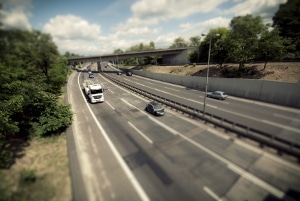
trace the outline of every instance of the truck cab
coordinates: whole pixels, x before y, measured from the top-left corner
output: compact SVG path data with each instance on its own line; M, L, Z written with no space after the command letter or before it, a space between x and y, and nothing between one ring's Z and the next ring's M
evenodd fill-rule
M89 100L91 103L104 102L104 91L103 87L99 84L95 84L89 81L85 81L83 84L84 90L86 95L88 96Z

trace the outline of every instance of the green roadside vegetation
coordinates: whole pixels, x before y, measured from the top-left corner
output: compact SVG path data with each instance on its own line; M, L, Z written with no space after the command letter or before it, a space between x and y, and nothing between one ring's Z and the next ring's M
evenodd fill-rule
M58 50L50 35L42 33L38 31L4 30L0 30L0 41L1 45L0 54L0 169L0 201L55 200L71 200L71 192L65 130L72 123L72 113L70 105L63 103L63 88L66 83L70 70L67 66L67 58L59 54Z

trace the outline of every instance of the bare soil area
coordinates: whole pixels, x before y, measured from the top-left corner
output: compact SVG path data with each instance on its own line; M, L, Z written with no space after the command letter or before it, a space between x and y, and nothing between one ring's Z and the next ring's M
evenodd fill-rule
M300 62L276 62L272 63L268 63L265 70L263 70L264 64L262 63L248 64L244 65L248 72L242 72L240 78L247 79L253 79L268 80L286 82L296 83L300 83ZM143 70L151 72L160 73L165 73L177 75L194 76L201 76L206 77L207 71L207 65L198 65L194 66L190 65L188 66L148 66L143 68ZM238 64L224 64L221 69L220 65L212 64L209 69L209 77L218 77L222 78L226 77L223 72L225 71L230 72L234 71L238 69Z
M45 139L35 139L31 140L29 145L19 154L21 157L16 159L15 163L7 170L1 170L2 175L5 177L1 179L2 185L5 185L6 193L5 193L9 200L22 200L26 201L33 200L62 201L72 201L71 184L68 161L66 138L65 133L63 135Z

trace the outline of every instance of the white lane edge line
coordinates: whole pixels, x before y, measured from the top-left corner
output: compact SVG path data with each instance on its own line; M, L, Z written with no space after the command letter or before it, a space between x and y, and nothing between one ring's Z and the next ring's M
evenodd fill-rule
M260 122L264 122L265 124L269 124L273 126L275 126L283 129L290 130L295 132L300 133L300 129L297 129L292 127L281 125L283 124L274 123L270 121L263 119L260 120L254 117L252 117L245 115L235 112L230 111L225 109L219 108L217 109L224 111L228 113L235 114L233 115L239 116L250 119L256 121Z
M148 196L145 192L142 187L137 180L126 164L119 152L117 150L108 136L108 135L102 126L99 122L94 114L91 109L88 102L86 102L86 104L94 120L98 127L113 153L117 159L123 170L127 176L129 180L132 184L138 194L143 201L150 201L149 197ZM81 91L82 97L85 99L82 89ZM78 78L78 84L80 89L80 87L79 80Z
M298 119L294 117L288 117L280 114L274 113L273 114L274 116L285 119L292 121L300 121L300 119Z
M270 121L266 120L262 120L262 122L273 125L274 126L280 127L280 128L292 131L300 134L300 129L295 128L283 125L276 123L274 123Z
M128 120L128 124L135 130L144 138L151 144L153 144L153 141L149 138L142 132L130 122Z
M221 198L210 189L208 187L204 186L203 189L203 190L209 194L212 198L218 201L222 201L222 199L219 199Z
M233 96L232 96L228 97L228 98L243 102L247 102L247 103L259 105L264 106L271 108L275 108L275 109L287 111L292 112L299 114L299 112L300 110L296 108L293 108L285 106L278 105L270 103L260 101L256 101L254 100L241 98Z

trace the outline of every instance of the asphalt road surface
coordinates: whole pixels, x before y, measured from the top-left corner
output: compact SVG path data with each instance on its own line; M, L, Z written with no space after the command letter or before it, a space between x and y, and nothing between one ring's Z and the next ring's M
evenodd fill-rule
M300 166L296 163L291 163L239 140L233 140L221 131L208 126L198 121L187 118L176 112L166 109L166 114L161 117L155 117L144 110L148 101L110 82L100 74L95 74L94 83L100 83L105 89L104 95L105 102L97 104L90 104L82 92L82 80L87 79L87 73L80 73L74 72L70 77L68 84L68 99L72 106L74 114L74 121L72 125L72 136L69 141L73 140L71 144L72 157L70 158L74 200L132 200L190 200L200 200L211 201L215 200L234 201L263 201L296 199L300 192ZM257 125L264 120L268 125L277 126L274 130L280 133L290 133L293 138L299 131L299 111L293 109L274 106L231 97L225 101L211 99L207 100L208 110L229 111L240 114L240 118L247 118L253 121L257 119ZM145 89L152 90L166 94L175 99L196 104L203 102L203 94L199 92L172 85L146 79L135 76L129 77L121 75L119 79L139 85ZM115 72L113 76L118 76Z

